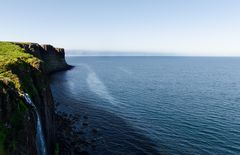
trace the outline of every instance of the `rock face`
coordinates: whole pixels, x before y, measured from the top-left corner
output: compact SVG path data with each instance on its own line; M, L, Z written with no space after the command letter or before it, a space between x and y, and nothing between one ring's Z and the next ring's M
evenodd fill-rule
M65 56L65 52L63 48L56 48L51 45L41 45L34 43L25 44L19 43L15 43L25 49L28 53L30 53L44 61L45 66L44 67L46 73L48 74L59 71L72 68L71 67L71 66L66 63Z
M2 145L6 145L8 147L6 151L7 152L0 152L0 154L37 154L35 134L35 121L34 116L35 118L33 111L27 109L24 104L19 97L18 93L15 90L14 86L10 82L6 80L7 81L1 81L0 100L0 118L1 122L4 122L4 128L6 128L6 131L2 130L1 133L2 134L6 136L0 137L5 139L6 144L2 144Z
M65 56L64 49L54 47L50 45L41 45L34 43L11 43L23 49L23 51L32 55L39 61L33 61L29 62L27 59L19 57L11 64L6 67L11 68L5 72L11 72L14 77L0 77L0 154L26 154L28 155L37 154L36 139L36 130L35 126L36 120L36 116L33 110L25 104L21 93L25 92L29 93L33 102L37 108L40 115L45 136L47 149L48 154L54 154L54 149L56 144L55 133L54 108L55 108L48 80L48 74L58 71L65 70L71 68L65 61ZM20 82L19 86L11 81L12 79L16 79Z

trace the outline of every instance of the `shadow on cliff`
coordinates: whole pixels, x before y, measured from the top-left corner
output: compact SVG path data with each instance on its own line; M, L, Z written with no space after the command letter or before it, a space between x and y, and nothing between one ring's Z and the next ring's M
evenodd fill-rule
M43 64L40 61L34 64L31 64L19 58L16 62L8 66L14 75L16 75L20 83L20 90L24 92L19 92L21 93L28 93L30 96L34 104L37 108L40 115L43 127L45 137L47 145L48 152L52 152L53 148L54 148L55 140L53 137L55 130L53 119L54 107L53 103L50 89L48 81L48 77L46 76L43 68ZM35 129L31 129L34 131L35 133ZM35 117L35 121L36 123L36 119ZM35 145L35 143L32 144Z
M65 71L73 69L75 66L71 65L67 65L66 67L58 70L53 71L47 74L50 76L57 73L65 72Z

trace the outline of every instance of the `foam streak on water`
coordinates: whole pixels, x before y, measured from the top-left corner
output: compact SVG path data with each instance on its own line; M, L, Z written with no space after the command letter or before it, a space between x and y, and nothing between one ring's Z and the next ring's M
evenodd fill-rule
M107 88L102 81L98 78L94 72L90 72L88 75L87 80L87 82L91 91L92 91L98 95L100 95L98 96L107 100L111 103L115 105L116 105L116 103L115 98L111 96L112 95L108 92Z
M106 100L110 103L116 106L120 103L109 93L108 89L105 85L98 77L96 74L88 65L84 64L82 66L86 67L88 71L88 75L86 80L90 90L96 94L101 98L102 98Z
M54 75L52 86L54 98L59 102L59 109L73 113L81 114L87 112L89 115L89 125L93 124L97 128L99 128L105 143L96 148L98 154L117 154L121 152L124 154L159 154L155 152L167 154L240 154L240 89L240 58L214 58L180 57L72 57L67 59L71 65L77 66L72 70ZM107 147L107 152L102 151Z

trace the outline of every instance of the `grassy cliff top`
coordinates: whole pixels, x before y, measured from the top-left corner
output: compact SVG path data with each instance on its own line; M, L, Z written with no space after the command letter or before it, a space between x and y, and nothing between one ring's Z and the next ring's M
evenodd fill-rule
M0 108L2 110L3 108L8 115L5 117L0 117L0 155L5 154L16 154L14 153L8 153L13 151L17 148L17 144L21 144L21 141L18 139L22 139L22 135L18 133L24 132L24 127L25 113L27 108L23 101L19 96L24 92L28 93L33 96L37 94L37 90L32 79L32 76L41 78L41 73L40 69L41 60L28 53L22 48L18 45L14 43L8 42L0 42L0 99L3 99L1 106L5 106ZM5 124L6 122L11 125L11 128L6 128ZM22 44L27 44L26 42Z
M20 81L18 75L13 71L17 68L25 68L27 64L33 67L36 67L36 64L39 64L40 60L32 55L25 52L24 49L13 43L7 42L0 42L0 84L2 80L3 81L10 81L14 83L16 88L20 90L21 88L21 86Z

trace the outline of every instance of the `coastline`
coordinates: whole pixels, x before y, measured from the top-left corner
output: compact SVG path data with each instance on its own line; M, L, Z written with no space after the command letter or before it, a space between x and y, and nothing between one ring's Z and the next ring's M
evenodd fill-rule
M40 154L39 150L37 150L36 141L36 118L32 108L26 104L22 94L27 93L35 105L40 117L43 128L43 133L45 138L47 149L47 154L54 154L57 148L56 135L55 109L55 105L50 87L49 76L54 73L66 70L73 68L73 66L68 65L65 60L65 51L61 48L55 48L50 45L40 45L36 43L5 42L4 42L0 42L0 103L0 154Z

